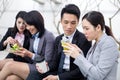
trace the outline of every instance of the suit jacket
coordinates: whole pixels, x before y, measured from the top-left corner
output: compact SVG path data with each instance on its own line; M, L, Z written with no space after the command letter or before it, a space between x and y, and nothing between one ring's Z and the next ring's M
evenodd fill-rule
M90 49L87 55L86 60L81 54L80 56L76 58L75 63L77 65L78 65L81 71L84 75L85 76L87 76L87 80L116 80L116 76L117 70L118 60L117 62L119 55L119 53L118 48L115 41L111 36L107 36L106 34L103 34L99 41L98 41L95 49L93 53L90 53L93 48Z
M63 36L63 34L61 35L57 37L56 37L54 49L54 56L52 61L49 65L50 69L50 72L54 72L59 70L58 69L60 61L61 54L63 51L63 49L61 45L61 41ZM59 75L60 80L84 80L84 78L79 69L78 66L77 66L73 63L74 59L70 57L70 71L69 72L65 72L60 74ZM73 37L72 43L77 45L78 46L83 50L84 54L85 56L91 46L91 42L88 42L84 35L85 34L83 34L77 30L76 31Z
M0 50L2 50L6 49L7 46L3 46L3 42L10 36L14 38L15 38L17 32L14 31L13 28L8 28L7 32L6 33L3 37L0 43ZM6 58L12 58L16 61L26 62L30 62L29 61L26 56L25 58L24 58L14 54L10 53L9 53ZM23 45L24 48L29 49L29 41L31 36L29 32L27 30L24 32L25 38Z
M34 58L33 62L39 62L45 59L47 62L50 62L53 55L52 50L53 52L54 43L55 39L54 35L50 32L46 30L42 37L40 39L37 52L39 53L35 54L35 58ZM33 46L34 40L32 37L30 40L30 47L29 49L32 53L33 51Z

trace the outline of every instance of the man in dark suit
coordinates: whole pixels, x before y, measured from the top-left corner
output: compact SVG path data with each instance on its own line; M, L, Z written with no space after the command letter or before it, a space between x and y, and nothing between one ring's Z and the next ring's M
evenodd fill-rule
M69 42L73 44L75 44L81 48L85 54L83 55L85 56L91 45L91 42L88 42L84 35L76 29L76 28L79 23L80 11L78 7L76 5L72 4L70 4L66 5L62 10L61 15L61 23L63 27L64 34L60 35L57 37L56 37L54 49L54 56L52 61L49 65L48 63L50 71L42 75L46 77L42 79L45 80L85 80L84 76L81 73L78 67L72 62L75 60L68 55L66 55L63 53L63 49L61 45L61 40L65 40L65 37L67 41L67 38ZM40 70L39 72L41 72Z

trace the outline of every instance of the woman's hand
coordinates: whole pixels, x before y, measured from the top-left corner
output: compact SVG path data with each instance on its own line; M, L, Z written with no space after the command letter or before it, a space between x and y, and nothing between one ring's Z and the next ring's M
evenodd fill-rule
M67 48L67 50L63 50L66 55L70 55L71 57L75 58L80 54L81 50L77 45L69 43L65 43L67 44L63 47Z
M9 37L4 41L3 45L6 46L8 44L12 44L12 45L16 43L16 40L11 37Z
M28 56L28 57L32 58L33 53L26 49L22 47L20 47L19 50L14 51L14 54L18 55L22 57Z

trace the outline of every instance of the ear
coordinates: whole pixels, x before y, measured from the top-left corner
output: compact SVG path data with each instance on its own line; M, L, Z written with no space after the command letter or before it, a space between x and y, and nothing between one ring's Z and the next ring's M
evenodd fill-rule
M97 31L100 31L101 29L101 25L99 23L96 28Z

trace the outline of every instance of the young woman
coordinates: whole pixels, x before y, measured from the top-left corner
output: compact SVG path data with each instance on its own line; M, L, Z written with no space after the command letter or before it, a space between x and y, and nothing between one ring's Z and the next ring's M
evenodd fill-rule
M29 32L26 28L25 21L24 20L26 14L28 14L24 11L20 11L19 13L18 11L18 15L17 13L15 20L16 18L14 27L8 28L7 32L6 33L3 37L3 38L0 43L0 50L2 50L6 49L7 45L10 45L11 46L15 44L15 43L19 45L20 46L25 47L23 48L29 49L29 44L30 36L31 36ZM10 60L10 61L13 60L23 62L30 62L26 59L28 58L24 58L15 54L11 53L9 53L6 58L6 59L0 61L0 69L2 69L3 65Z
M95 40L95 44L91 47L87 54L86 59L83 55L83 54L82 50L75 45L73 44L69 44L68 42L67 46L63 46L66 48L68 48L68 50L64 50L64 52L67 54L65 55L69 55L74 58L75 58L74 63L75 64L77 65L82 73L87 79L88 80L116 80L116 74L118 62L117 61L119 53L118 48L112 34L109 33L110 31L109 27L105 26L104 18L102 14L99 12L95 11L91 11L84 15L82 19L82 25L84 33L86 37L89 41Z

